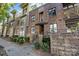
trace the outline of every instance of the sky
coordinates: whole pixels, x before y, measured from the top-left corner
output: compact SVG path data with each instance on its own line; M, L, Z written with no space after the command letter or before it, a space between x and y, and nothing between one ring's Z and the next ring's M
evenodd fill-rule
M17 4L13 6L15 7L13 7L9 10L12 11L13 9L17 9L15 10L20 11L21 10L20 5L20 3L15 3Z

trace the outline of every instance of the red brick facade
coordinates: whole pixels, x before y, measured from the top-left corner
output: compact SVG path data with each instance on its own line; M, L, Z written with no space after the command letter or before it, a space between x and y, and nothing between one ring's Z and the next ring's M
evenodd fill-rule
M64 15L63 6L61 3L49 3L47 4L46 4L34 10L29 13L29 25L30 23L29 28L29 34L31 35L32 34L31 31L32 26L35 27L35 32L39 34L41 33L39 33L40 31L39 30L40 26L39 26L41 22L40 21L40 17L44 20L42 20L44 27L44 33L45 35L49 33L50 31L50 24L52 24L56 23L57 25L57 32L64 32L64 31L66 28L65 27L65 23L63 19ZM52 16L49 16L48 14L48 10L52 8L56 7L54 8L56 8L56 15ZM35 21L32 21L32 17L34 14L35 18ZM38 25L37 26L37 24L38 24ZM62 28L62 31L61 30Z

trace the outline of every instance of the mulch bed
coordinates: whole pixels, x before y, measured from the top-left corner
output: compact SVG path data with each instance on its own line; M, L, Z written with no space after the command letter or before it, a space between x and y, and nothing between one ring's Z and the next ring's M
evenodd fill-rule
M44 50L38 49L40 50L35 49L34 50L37 55L44 56L51 56L51 54L47 52L42 51Z
M21 46L31 44L27 42L23 44L21 44L11 41L13 40L9 37L0 37L3 39L7 41L12 42L16 44Z

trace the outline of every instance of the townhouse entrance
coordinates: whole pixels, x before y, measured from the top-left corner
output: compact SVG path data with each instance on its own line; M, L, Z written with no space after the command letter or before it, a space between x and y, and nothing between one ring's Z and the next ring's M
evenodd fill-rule
M36 24L37 28L38 28L36 33L34 34L32 34L32 43L35 43L37 40L39 43L39 38L41 42L44 35L44 24L38 24L40 23Z
M44 12L43 11L39 13L39 21L38 26L39 24L39 28L38 31L39 29L39 34L44 35Z
M51 52L50 47L50 37L46 36L45 37L44 30L47 30L43 28L45 27L44 26L48 23L44 22L42 22L37 24L38 30L38 38L37 38L39 43L40 43L41 46L45 47L47 52L50 53ZM46 45L47 45L47 46L46 47Z
M38 31L39 29L39 34L44 35L44 25L42 23L40 26L39 24L39 28Z
M37 29L38 31L38 35L44 35L44 29L45 31L44 26L48 23L44 22L40 22L35 25L39 28Z

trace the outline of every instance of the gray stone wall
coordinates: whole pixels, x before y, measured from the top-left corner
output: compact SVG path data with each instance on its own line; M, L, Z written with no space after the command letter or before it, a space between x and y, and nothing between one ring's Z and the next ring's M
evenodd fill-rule
M50 37L51 42L50 40L51 46L51 54L53 55L64 56L65 55L66 56L79 55L79 35L70 33L71 34L66 33L64 34L51 34Z

